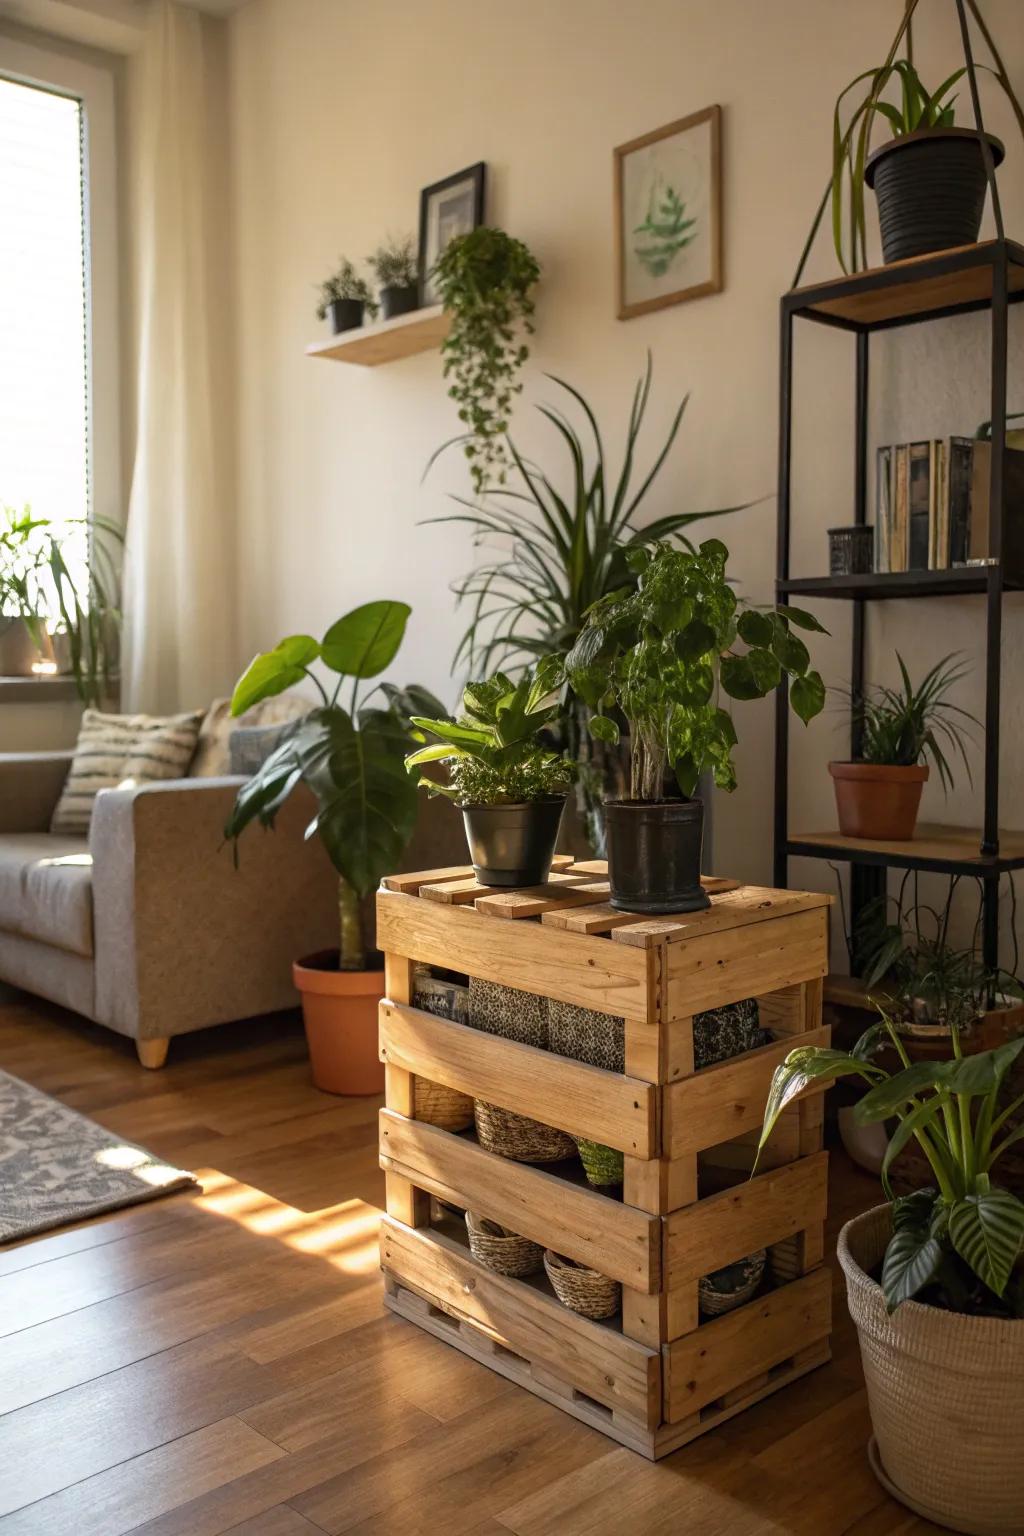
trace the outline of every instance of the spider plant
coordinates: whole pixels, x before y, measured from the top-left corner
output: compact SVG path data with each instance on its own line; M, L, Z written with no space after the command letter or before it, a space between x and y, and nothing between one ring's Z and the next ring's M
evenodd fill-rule
M965 744L971 737L963 722L980 725L975 715L948 700L948 692L968 674L970 668L953 652L937 661L915 688L901 654L896 653L901 681L897 688L877 685L862 695L855 695L849 690L840 690L849 703L862 734L861 760L870 763L905 767L928 762L934 765L945 792L952 787L954 780L948 754L961 759L971 783L971 774Z

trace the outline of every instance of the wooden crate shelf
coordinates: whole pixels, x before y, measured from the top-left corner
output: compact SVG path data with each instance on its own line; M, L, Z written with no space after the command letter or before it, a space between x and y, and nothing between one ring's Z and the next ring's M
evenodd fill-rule
M380 1153L389 1192L380 1242L389 1308L648 1457L658 1458L822 1363L829 1356L830 1280L821 1266L827 1183L820 1087L787 1109L755 1177L749 1177L771 1074L793 1045L828 1043L820 1017L830 898L709 880L710 910L651 921L611 909L604 865L561 859L549 883L528 891L497 892L476 885L470 869L455 867L387 878L378 897L378 942L386 957L386 996L380 1007L380 1043L388 1090L380 1122ZM624 1071L609 1071L436 1016L412 1006L415 964L435 965L623 1020ZM414 1118L416 1076L623 1152L625 1173L621 1199L587 1186L578 1168L514 1163L483 1148L471 1130L456 1134ZM622 1310L608 1322L592 1322L562 1307L542 1274L522 1281L497 1275L474 1259L453 1209L474 1211L608 1276L622 1285ZM797 1278L773 1287L768 1277L750 1301L718 1318L702 1320L698 1297L701 1278L762 1248L789 1243ZM695 1065L693 1016L753 996L771 1043L706 1067Z

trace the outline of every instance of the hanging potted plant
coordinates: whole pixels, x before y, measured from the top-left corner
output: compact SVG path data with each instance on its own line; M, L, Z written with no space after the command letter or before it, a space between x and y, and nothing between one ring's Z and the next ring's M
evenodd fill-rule
M1020 1527L1024 1496L1021 1424L1024 1420L1024 1202L997 1183L994 1170L1011 1144L1024 1136L1024 1127L1008 1125L1024 1096L1004 1104L1007 1076L1024 1046L1024 1036L977 1055L962 1056L958 1031L952 1031L953 1058L911 1063L899 1032L885 1012L848 1053L821 1047L796 1048L773 1074L759 1145L763 1147L781 1113L809 1084L850 1075L860 1077L868 1090L853 1112L863 1126L898 1121L882 1162L881 1179L889 1201L844 1225L837 1243L851 1314L857 1328L874 1434L868 1450L874 1472L890 1493L928 1520L974 1536L1004 1536ZM933 1186L894 1200L888 1176L893 1160L914 1140L929 1163ZM892 1075L873 1060L886 1040L899 1058L900 1068Z
M505 484L508 462L505 440L513 401L522 388L518 373L530 353L522 333L532 333L534 307L532 291L540 275L539 265L526 245L499 229L481 226L448 242L430 275L444 307L451 317L451 328L442 346L444 376L452 380L448 390L466 430L461 439L475 490L481 495L490 484Z
M551 657L532 673L527 671L517 684L500 671L486 681L469 684L463 693L463 712L457 721L413 717L414 726L437 740L411 753L405 761L410 772L426 763L445 762L450 773L447 786L421 776L420 783L431 794L445 794L461 807L474 871L479 884L519 888L544 883L549 872L573 771L569 761L543 744L539 734L558 717L561 663Z
M902 657L896 652L901 676L900 686L895 689L878 685L862 696L850 696L854 718L859 724L863 744L861 758L850 761L831 761L828 768L834 783L840 832L845 836L876 840L905 840L913 838L924 783L929 779L929 763L933 763L946 793L954 784L946 749L958 753L970 777L965 741L970 737L961 722L979 723L971 713L947 700L949 692L970 670L951 654L937 661L915 689Z
M362 1095L383 1091L383 1068L378 1059L377 1005L385 990L381 957L368 951L362 904L387 872L396 868L415 826L416 790L402 770L402 760L418 734L408 724L412 709L444 710L429 692L414 685L403 691L383 683L384 706L371 706L372 692L360 700L360 682L377 676L391 663L401 643L410 611L405 603L384 600L365 604L336 621L319 642L310 635L288 636L271 651L257 656L234 688L232 716L307 679L317 688L323 703L298 720L254 776L240 789L224 834L235 841L253 820L270 827L287 796L302 782L311 790L319 808L307 835L318 834L339 876L340 949L296 960L292 973L301 994L314 1083L327 1092ZM318 661L338 678L330 696L312 667ZM348 709L337 701L344 681L352 683Z
M825 688L794 628L823 631L812 615L791 607L737 612L737 599L726 578L727 548L714 538L691 552L665 544L630 552L629 563L638 580L637 589L611 594L592 607L585 628L564 662L573 689L597 712L589 721L590 732L599 740L617 742L620 728L608 710L620 711L628 723L631 752L631 797L606 804L612 906L650 914L696 910L709 904L700 884L703 806L694 793L703 768L711 768L716 786L731 792L737 783L731 755L737 739L731 715L718 704L719 687L736 700L762 698L791 676L790 702L805 723L821 711Z
M390 238L379 246L366 261L377 279L380 314L383 320L389 320L416 310L419 306L419 268L412 237L408 236L400 240Z
M372 318L376 316L377 308L367 283L357 272L352 262L346 258L340 258L338 271L322 283L320 291L321 295L316 313L319 320L330 317L333 334L338 334L363 325L365 312Z

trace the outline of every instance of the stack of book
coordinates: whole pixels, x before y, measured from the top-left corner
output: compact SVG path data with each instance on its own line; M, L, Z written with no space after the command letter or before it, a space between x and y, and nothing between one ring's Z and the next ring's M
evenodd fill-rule
M943 569L988 558L988 480L990 443L966 437L953 438L879 447L877 459L876 568L879 572Z

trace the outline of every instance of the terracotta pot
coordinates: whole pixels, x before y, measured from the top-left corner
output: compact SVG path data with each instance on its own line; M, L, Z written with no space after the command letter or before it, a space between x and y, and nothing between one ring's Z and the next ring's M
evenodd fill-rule
M913 837L923 786L929 775L929 768L923 765L901 766L852 761L829 763L829 771L833 778L841 835L876 840L907 840Z
M302 995L303 1016L314 1085L325 1092L349 1096L369 1096L384 1092L384 1066L378 1055L378 1005L384 994L384 971L338 971L336 951L322 951L293 964L293 982Z

